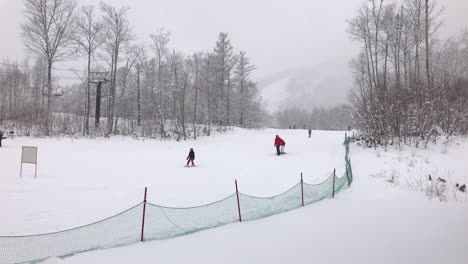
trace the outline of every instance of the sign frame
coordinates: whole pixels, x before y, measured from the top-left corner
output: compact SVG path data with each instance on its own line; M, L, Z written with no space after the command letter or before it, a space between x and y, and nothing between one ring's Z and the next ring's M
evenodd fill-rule
M35 164L35 180L37 177L37 153L38 148L34 146L22 146L21 162L20 171L20 179L22 176L22 171L23 165L24 163L29 164Z

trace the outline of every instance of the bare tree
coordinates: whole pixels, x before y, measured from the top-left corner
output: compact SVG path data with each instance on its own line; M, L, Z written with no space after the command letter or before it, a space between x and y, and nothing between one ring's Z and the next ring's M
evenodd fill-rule
M440 25L437 20L442 11L438 11L434 0L404 0L400 9L393 3L382 5L383 1L379 0L380 5L376 5L375 0L365 2L359 10L357 16L350 21L348 31L351 37L363 44L362 53L351 62L355 83L355 87L350 95L355 110L354 119L361 131L373 145L380 144L386 145L396 137L399 145L401 140L418 146L419 142L427 142L443 130L448 137L457 133L466 133L462 124L466 118L466 112L459 101L468 97L463 90L467 83L466 71L461 65L462 50L458 41L439 42L435 34ZM420 52L425 40L425 54ZM422 60L425 60L425 67L420 67ZM399 74L403 73L403 80Z
M217 118L220 124L229 125L231 121L230 118L230 75L233 68L235 64L236 59L233 53L233 48L228 38L228 34L221 32L219 35L214 52L216 60L216 75L217 81L216 86L217 99L215 103L217 110Z
M239 91L239 115L240 113L239 122L240 126L244 125L245 118L245 114L247 102L246 101L249 97L246 91L249 85L249 78L250 74L255 68L255 66L250 64L250 58L246 57L246 53L240 50L238 57L238 62L236 66L235 73L235 78L237 82Z
M71 45L73 37L73 33L70 29L69 25L71 24L76 4L74 0L25 0L25 22L22 26L22 34L27 50L38 58L45 60L47 64L47 101L45 119L45 134L50 136L51 124L52 85L52 74L53 64L70 56L69 50L67 48Z
M133 39L130 24L127 18L128 7L124 7L117 9L101 1L101 9L104 14L103 20L104 20L105 43L107 51L109 54L111 62L111 73L110 88L108 102L108 110L106 136L108 136L113 132L115 111L116 87L117 72L119 57L122 47Z
M79 48L86 54L87 58L87 80L85 94L85 121L83 133L87 135L89 134L89 125L91 102L90 104L91 76L91 65L94 52L103 44L104 40L102 33L103 33L103 25L101 21L97 20L95 14L94 10L95 6L84 6L80 8L80 12L76 21L76 34L74 39Z
M429 87L431 86L430 75L430 71L429 67L430 61L430 55L429 36L429 26L430 28L429 21L429 0L425 0L425 35L426 55L426 66L427 82Z
M144 44L140 44L140 45L135 47L136 60L135 64L135 68L137 76L137 89L136 93L137 93L136 99L137 119L137 126L140 127L141 125L142 108L141 95L141 78L140 80L141 73L144 68L145 58L145 49Z
M202 65L201 66L203 53L195 53L192 58L192 69L194 76L194 82L193 86L195 91L194 92L194 100L193 121L193 126L194 140L198 139L197 138L197 122L198 100L198 95L200 84L200 79L201 73L200 73Z
M167 82L166 74L168 70L168 44L170 40L170 32L164 29L160 29L156 34L151 34L150 37L152 41L152 45L151 46L154 51L155 55L156 69L156 85L157 93L154 91L152 91L155 110L158 114L159 130L162 138L166 137L165 125L164 125L166 118L166 98L168 97L166 84Z
M84 135L88 134L109 136L118 133L126 135L182 139L195 138L205 135L209 136L213 130L222 131L229 125L256 126L265 123L265 116L256 84L251 80L249 75L254 68L250 63L244 52L236 53L228 38L226 33L219 34L214 51L186 55L176 51L169 52L169 31L161 30L150 36L151 42L134 47L131 42L133 38L127 16L129 8L116 8L101 2L100 9L103 17L99 18L94 6L83 6L74 21L70 15L69 22L76 31L62 31L62 44L50 61L54 62L67 57L72 52L87 55L87 76L75 76L81 84L70 85L64 89L59 100L54 100L54 107L50 109L50 95L54 95L51 83L74 77L66 76L51 76L52 67L44 58L49 54L47 49L33 49L37 58L34 67L14 63L6 67L0 66L0 125L16 123L26 135L35 130L40 135L55 133L75 133L81 130ZM99 81L96 91L95 124L94 132L89 126L92 105L90 83L91 69L107 75L105 81ZM103 111L103 116L107 117L107 125L105 129L98 129L101 106L101 95L106 97L107 111ZM75 3L71 0L35 0L27 0L31 3ZM43 115L46 104L45 97L40 95L49 95L49 116L47 120ZM39 13L50 18L50 10L45 11L40 8ZM42 28L28 28L26 22L25 29L41 33ZM45 68L49 68L49 85L46 85L47 75ZM46 133L37 129L38 126L47 127ZM54 114L52 123L50 116L53 112L61 114ZM103 64L96 62L97 55ZM67 49L72 44L73 49Z

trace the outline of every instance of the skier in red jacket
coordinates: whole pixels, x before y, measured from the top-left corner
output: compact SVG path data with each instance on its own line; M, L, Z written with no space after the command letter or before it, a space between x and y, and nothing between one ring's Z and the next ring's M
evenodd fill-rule
M275 143L274 141L274 146L275 146L277 151L277 155L279 155L283 153L284 153L285 141L282 139L277 135L276 134ZM281 151L280 149L281 146Z

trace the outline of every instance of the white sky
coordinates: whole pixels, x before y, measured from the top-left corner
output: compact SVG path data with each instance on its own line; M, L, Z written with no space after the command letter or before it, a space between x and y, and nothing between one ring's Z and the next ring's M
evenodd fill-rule
M183 0L108 0L107 2L118 6L123 5L131 7L129 17L138 40L148 42L148 35L163 27L171 31L171 46L185 53L189 53L200 50L213 50L219 31L228 32L236 50L243 49L257 66L255 77L261 79L275 73L295 68L312 67L328 61L337 61L345 64L355 55L358 48L355 43L350 41L345 31L347 27L346 19L353 18L357 9L365 0ZM7 59L21 61L25 58L25 53L20 34L23 0L0 0L0 60ZM468 0L439 0L439 3L445 6L445 25L440 32L445 36L456 34L463 28L468 26ZM78 0L78 5L94 3L98 5L100 1L94 0ZM67 66L74 62L66 62ZM338 77L343 73L337 72Z

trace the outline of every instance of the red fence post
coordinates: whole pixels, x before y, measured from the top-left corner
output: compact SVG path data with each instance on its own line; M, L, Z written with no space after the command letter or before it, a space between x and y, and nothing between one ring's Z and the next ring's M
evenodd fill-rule
M304 199L303 184L303 180L302 171L301 174L301 190L302 202L302 206L304 206Z
M239 195L237 183L237 180L235 180L236 194L237 198L238 210L239 217L239 221L242 222L241 213L240 204Z
M332 194L332 198L334 198L335 190L335 183L336 173L336 169L334 169L333 176L333 187Z
M144 229L145 221L146 205L147 189L147 187L145 187L144 197L143 206L143 212L142 221L141 238L141 242L145 241L144 240Z

